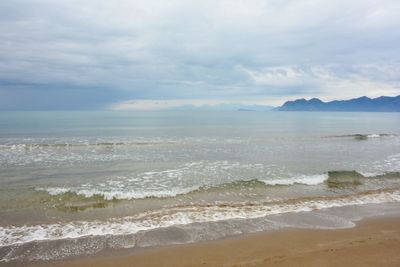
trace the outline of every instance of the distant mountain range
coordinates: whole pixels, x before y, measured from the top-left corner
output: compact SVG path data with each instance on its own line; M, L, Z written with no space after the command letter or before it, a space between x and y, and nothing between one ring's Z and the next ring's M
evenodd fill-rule
M324 102L317 98L313 98L309 100L303 99L298 99L294 101L287 101L280 107L275 108L274 110L281 111L328 111L351 112L400 112L400 94L399 96L393 97L382 96L377 98L372 99L365 96L358 98L347 100L337 100L328 102Z
M264 105L254 105L232 104L218 104L210 105L212 104L208 105L197 106L189 105L185 105L177 107L172 108L172 110L183 110L188 111L192 110L199 111L270 111L276 107Z

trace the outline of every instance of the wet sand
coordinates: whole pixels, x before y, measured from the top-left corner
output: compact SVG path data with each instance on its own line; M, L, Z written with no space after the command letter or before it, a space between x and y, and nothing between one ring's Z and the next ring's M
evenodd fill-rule
M221 240L187 245L181 245L144 249L137 251L127 251L110 253L87 258L51 262L32 265L36 266L57 266L62 267L81 266L86 267L123 266L148 266L161 267L172 266L176 267L183 266L400 266L400 217L392 218L369 219L358 223L356 227L350 229L328 230L290 229L258 233Z

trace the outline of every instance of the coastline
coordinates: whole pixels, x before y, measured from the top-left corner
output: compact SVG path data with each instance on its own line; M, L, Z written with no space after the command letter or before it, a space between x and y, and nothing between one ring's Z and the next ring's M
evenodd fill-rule
M67 267L74 266L158 266L375 266L379 264L385 266L400 266L400 215L392 216L370 218L357 222L356 226L352 228L331 230L309 229L299 229L289 228L243 235L212 241L181 245L174 245L136 250L111 251L95 256L55 261L30 263L26 266L44 267L51 266Z

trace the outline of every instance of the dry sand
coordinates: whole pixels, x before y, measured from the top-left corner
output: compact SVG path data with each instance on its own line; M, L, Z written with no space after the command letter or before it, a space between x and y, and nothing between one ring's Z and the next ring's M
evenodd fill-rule
M76 259L65 261L60 261L42 264L35 266L58 266L62 267L79 266L87 267L92 266L100 267L107 266L152 266L156 267L171 266L177 267L182 266L322 266L400 266L400 218L387 218L383 219L375 219L363 221L354 228L337 230L313 230L291 229L259 233L221 240L196 244L171 246L133 251L118 252L110 255L104 255L83 259Z

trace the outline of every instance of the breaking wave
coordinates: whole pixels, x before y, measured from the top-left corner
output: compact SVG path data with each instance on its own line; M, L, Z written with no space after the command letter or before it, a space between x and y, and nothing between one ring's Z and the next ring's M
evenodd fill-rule
M364 175L356 171L328 171L328 178L326 182L329 187L336 187L355 186L363 184L365 180L378 179L395 179L400 178L400 172L390 172L382 174L374 174Z
M391 137L398 136L394 134L380 133L382 134L354 134L342 135L330 136L328 137L339 138L351 138L357 140L367 140L372 138L376 138Z
M34 225L0 227L0 246L7 246L42 240L54 240L72 238L77 238L85 236L120 235L134 234L140 231L148 230L176 225L182 225L194 223L211 222L235 219L247 219L258 218L270 215L294 212L310 211L344 206L396 202L400 202L400 190L376 190L353 195L347 195L335 197L325 197L298 199L274 202L252 202L230 203L218 203L215 205L199 205L177 206L165 208L157 211L146 212L133 216L119 218L115 218L104 221L76 221L65 223L61 223Z
M105 200L125 200L151 198L165 198L194 193L198 193L214 191L234 190L238 189L249 188L275 186L304 185L317 185L322 183L327 180L328 176L325 174L320 175L302 175L284 179L262 180L257 179L245 180L241 180L214 185L207 185L185 188L170 188L162 190L154 190L148 191L142 190L138 191L130 190L125 190L119 186L118 188L103 188L89 187L86 185L83 187L39 187L35 189L38 191L44 191L53 196L64 196L64 198L80 196L89 199L96 199L101 198Z
M112 188L104 187L96 187L96 185L88 185L73 187L39 187L35 190L47 192L51 196L64 197L64 200L68 200L69 197L74 198L79 197L83 200L99 200L99 199L108 201L153 198L167 198L190 194L199 194L209 192L222 192L261 187L302 185L311 186L325 184L331 188L338 188L350 186L362 185L365 181L375 179L396 179L400 178L400 172L392 172L367 176L355 171L330 171L325 174L313 175L300 175L289 178L263 180L259 179L241 180L213 185L205 185L182 188L176 187L171 187L167 189L153 190L142 190L126 189L120 184L116 187Z

